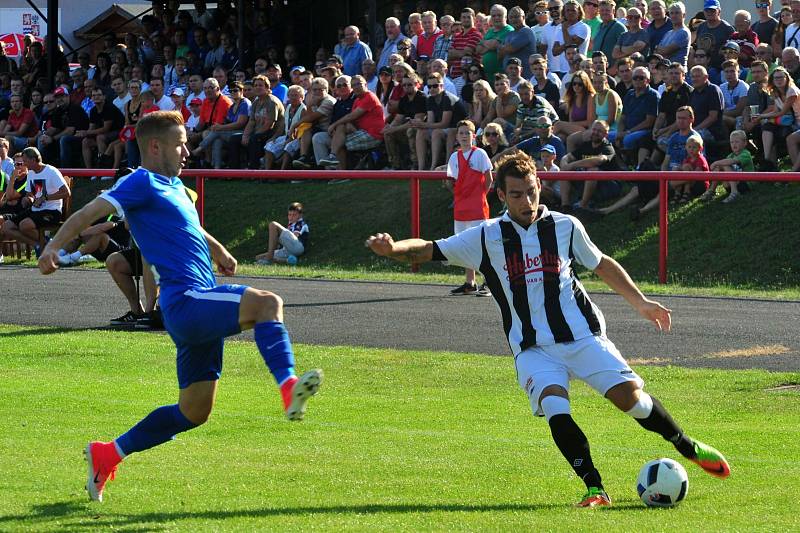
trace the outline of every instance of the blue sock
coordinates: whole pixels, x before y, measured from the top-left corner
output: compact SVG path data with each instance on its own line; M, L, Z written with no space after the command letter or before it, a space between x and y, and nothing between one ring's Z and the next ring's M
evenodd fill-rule
M162 406L153 411L115 441L118 446L126 456L132 453L143 451L161 444L174 438L176 434L187 431L197 426L190 421L181 413L178 404Z
M274 321L256 323L254 330L255 341L266 364L279 386L295 374L294 369L294 356L289 336L282 322Z

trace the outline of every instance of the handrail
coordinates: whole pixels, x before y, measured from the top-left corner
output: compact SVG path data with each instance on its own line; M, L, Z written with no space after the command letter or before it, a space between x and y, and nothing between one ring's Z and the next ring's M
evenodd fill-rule
M234 169L217 170L213 169L183 169L182 177L194 177L196 181L197 208L201 224L204 224L204 179L238 179L247 180L280 179L288 180L307 179L399 180L409 180L411 195L411 238L420 238L420 180L433 181L447 179L444 171L382 171L318 170L256 170ZM668 233L668 182L672 179L687 181L742 181L791 182L800 181L800 174L785 172L732 172L668 171L564 171L556 173L541 173L539 177L557 180L580 181L586 180L653 181L659 181L659 284L666 284L667 277ZM62 174L74 177L112 176L116 173L113 169L61 169ZM412 268L415 273L418 269L416 263Z

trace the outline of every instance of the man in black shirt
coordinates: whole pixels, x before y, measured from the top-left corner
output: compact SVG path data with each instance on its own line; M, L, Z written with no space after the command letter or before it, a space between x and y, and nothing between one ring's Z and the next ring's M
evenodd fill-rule
M80 106L70 103L68 90L62 87L57 87L53 93L56 99L56 106L50 113L50 125L38 139L37 143L39 151L45 156L45 160L54 160L55 147L59 146L60 166L69 166L72 162L72 155L77 151L73 149L80 140L74 136L76 131L89 129L89 118Z
M614 147L607 139L609 127L605 121L597 120L591 125L590 140L580 144L576 150L565 155L561 161L560 170L568 171L597 169L606 171L619 170L618 165L614 162L616 154ZM584 182L582 197L579 206L584 209L588 208L591 199L597 189L597 182L593 180L588 180ZM562 180L559 184L562 204L561 211L569 211L571 207L570 197L571 181Z
M685 80L685 70L682 64L673 61L668 69L667 78L667 87L662 94L659 104L659 113L653 128L653 138L657 143L657 149L653 155L654 163L659 166L666 150L667 142L670 137L678 128L676 121L676 112L681 107L689 105L690 98L693 88Z
M105 152L108 145L117 138L125 122L124 117L116 106L106 104L106 97L102 89L96 88L92 90L91 97L94 104L89 114L89 129L75 131L75 137L81 139L82 153L85 168L94 168L95 149L101 154ZM105 177L102 179L111 179L111 177Z
M428 76L427 84L429 89L429 96L427 100L427 117L426 121L410 120L411 126L418 129L416 137L416 146L419 170L435 169L439 164L442 148L446 150L444 161L448 161L450 148L455 138L455 127L458 122L466 118L466 109L457 96L444 90L442 76L437 73L433 73ZM431 146L431 167L426 167L427 146L429 142Z
M417 168L418 164L416 150L416 139L417 129L410 124L412 120L424 120L427 113L427 97L419 88L421 81L417 74L412 72L405 76L402 81L402 87L405 94L400 100L398 106L398 112L391 123L387 124L383 131L387 153L391 167L396 170L409 168L403 161L406 146L410 152L412 168Z

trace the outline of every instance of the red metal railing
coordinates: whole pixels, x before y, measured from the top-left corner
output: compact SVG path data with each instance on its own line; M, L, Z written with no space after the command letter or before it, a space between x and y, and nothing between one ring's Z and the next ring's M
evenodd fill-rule
M291 171L184 169L181 177L194 177L196 181L197 207L201 224L204 224L204 179L240 179L244 180L283 179L287 180L304 179L404 180L409 180L411 197L410 220L412 238L420 238L420 180L432 181L446 179L446 173L441 171L349 171L295 170ZM754 181L777 182L800 181L800 176L794 173L772 172L641 172L619 171L565 171L540 177L562 180L577 181L585 180L659 181L659 283L665 284L667 279L668 233L668 184L669 180L694 181ZM108 169L61 169L62 174L74 177L113 176L115 171ZM416 264L411 268L417 272Z

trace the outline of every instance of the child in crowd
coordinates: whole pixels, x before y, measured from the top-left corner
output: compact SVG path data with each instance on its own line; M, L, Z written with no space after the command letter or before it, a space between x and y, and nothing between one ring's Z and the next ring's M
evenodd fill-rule
M686 141L686 157L681 164L680 170L685 171L694 171L709 172L709 165L703 153L704 146L704 142L701 136L697 135L692 135ZM674 181L670 183L677 198L692 198L692 187L698 187L698 184L703 187L708 187L708 182L678 181ZM705 198L706 194L712 189L708 189L702 194L701 199Z
M447 186L454 192L454 230L456 234L479 225L489 218L489 208L486 196L492 184L492 163L486 151L475 146L476 129L473 121L463 120L458 123L456 138L460 148L450 156L447 167ZM465 273L466 279L463 285L450 291L452 295L466 295L491 296L484 283L479 289L475 281L475 270L467 269Z
M546 144L540 147L540 156L536 162L537 170L543 172L559 172L560 168L555 164L556 154L556 150L554 146L550 144ZM542 188L541 193L543 202L547 205L555 205L560 197L560 192L559 181L556 179L541 179Z
M735 130L730 135L730 143L732 152L724 159L714 162L710 168L712 171L745 172L755 172L752 154L746 147L748 142L746 133L742 130ZM723 201L723 203L731 203L737 200L740 195L740 187L743 191L747 187L746 182L730 181L732 182L725 182L725 188L730 190L729 194ZM703 196L706 201L713 199L716 191L717 182L713 182L711 187Z
M294 201L288 208L287 219L288 223L286 228L276 221L270 221L268 228L268 248L267 252L257 255L255 259L257 264L286 263L292 265L297 264L299 256L305 252L308 243L309 229L303 218L303 204Z
M195 132L199 124L200 120L200 111L202 104L202 100L199 98L194 98L189 104L189 109L191 114L187 120L185 125L188 132Z

